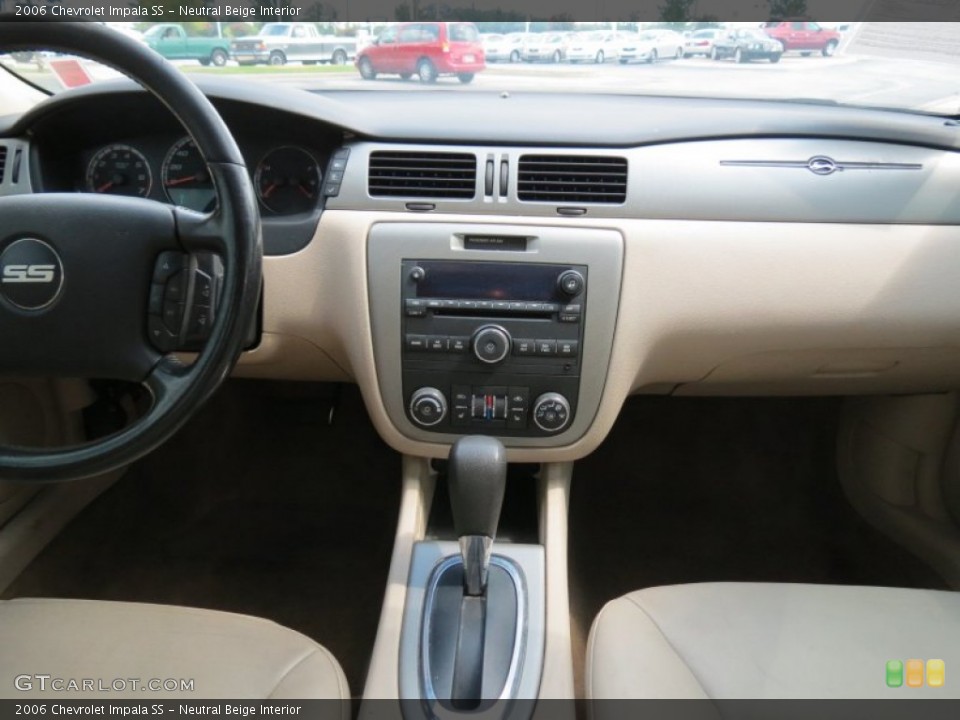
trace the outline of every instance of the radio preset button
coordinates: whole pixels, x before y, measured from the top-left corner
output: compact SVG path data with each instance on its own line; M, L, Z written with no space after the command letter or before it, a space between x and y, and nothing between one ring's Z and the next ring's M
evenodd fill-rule
M536 339L536 354L543 356L555 356L557 353L557 341L553 339Z
M456 336L456 337L449 337L449 350L452 352L466 352L469 348L469 338L467 337Z
M574 357L578 355L579 341L558 340L557 347L557 354L561 357Z
M447 350L449 342L449 338L445 336L427 336L427 348L432 352L444 352Z
M495 364L501 362L510 353L511 345L511 339L507 331L498 326L484 326L477 331L473 338L473 350L476 357L482 362L489 364Z
M406 348L409 350L418 351L423 351L427 349L427 338L423 335L414 335L408 334L405 339Z
M522 356L527 356L534 355L536 350L535 340L531 339L513 339L513 351L515 355Z

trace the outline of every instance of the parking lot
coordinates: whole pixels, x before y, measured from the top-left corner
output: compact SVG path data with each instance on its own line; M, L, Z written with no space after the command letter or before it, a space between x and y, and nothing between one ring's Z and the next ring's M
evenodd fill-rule
M839 56L831 58L788 54L776 65L760 61L742 64L699 58L663 61L654 65L606 63L602 65L536 64L492 64L469 85L463 86L453 77L441 77L435 85L422 85L415 78L405 81L396 76L381 76L371 81L362 80L352 67L344 72L300 73L298 67L257 74L257 79L320 91L339 89L351 90L480 91L534 91L593 92L643 94L816 98L846 103L886 106L899 106L958 112L960 108L956 67L937 62L873 57ZM216 71L185 63L183 70L189 74L213 75Z
M226 76L303 88L310 91L347 90L372 90L498 92L555 91L567 93L587 92L811 99L818 101L907 108L947 114L960 114L960 84L956 80L960 66L960 55L931 56L929 37L899 44L888 23L874 23L882 28L861 33L866 42L845 41L834 57L786 53L778 64L761 61L740 64L697 56L649 64L567 64L492 63L468 85L461 84L455 77L442 77L434 84L423 85L416 80L382 75L374 80L363 80L352 64L338 67L292 64L278 68L237 66L232 62L223 68L203 67L196 61L175 61L190 76ZM40 84L56 89L56 81L48 74L28 65L16 68ZM112 72L99 67L90 69L95 78L108 77ZM952 24L940 24L948 27L936 32L953 37Z

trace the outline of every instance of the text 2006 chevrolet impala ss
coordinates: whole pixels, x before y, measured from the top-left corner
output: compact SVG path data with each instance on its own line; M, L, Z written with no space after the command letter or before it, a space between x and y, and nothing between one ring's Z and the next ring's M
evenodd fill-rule
M315 74L176 67L133 38L97 24L0 23L4 112L0 123L0 695L37 708L80 700L137 700L185 714L193 701L330 699L334 714L397 712L408 718L622 716L621 699L960 699L960 403L960 108L950 105L956 58L869 55L888 36L866 22L834 57L786 57L778 65L727 65L692 59L650 66L511 67L492 69L468 87L360 80L351 67ZM16 61L15 52L53 51L91 82L62 92L45 68Z

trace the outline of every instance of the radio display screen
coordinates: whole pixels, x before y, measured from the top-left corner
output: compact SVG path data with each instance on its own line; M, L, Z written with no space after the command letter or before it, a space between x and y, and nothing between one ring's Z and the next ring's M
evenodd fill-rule
M458 299L551 301L555 299L557 292L557 279L567 266L519 263L465 262L436 262L425 261L417 264L425 269L425 276L417 284L417 297Z

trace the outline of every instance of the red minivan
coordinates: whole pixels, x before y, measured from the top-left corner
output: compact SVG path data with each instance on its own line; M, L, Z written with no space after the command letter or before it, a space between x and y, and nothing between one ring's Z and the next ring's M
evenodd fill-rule
M434 83L439 75L456 75L462 84L471 82L477 73L485 68L484 52L476 25L466 22L413 22L400 24L385 29L372 44L359 52L355 61L362 78L370 80L381 74L398 74L405 79L417 74L423 83Z

